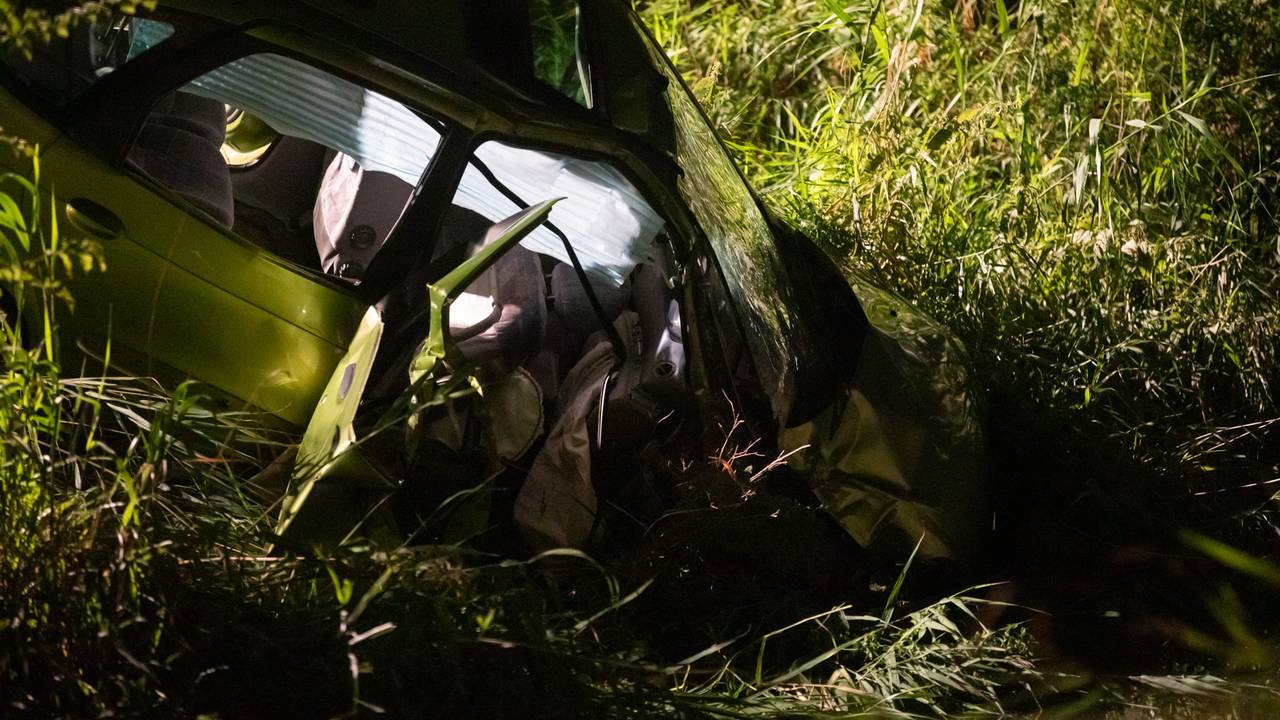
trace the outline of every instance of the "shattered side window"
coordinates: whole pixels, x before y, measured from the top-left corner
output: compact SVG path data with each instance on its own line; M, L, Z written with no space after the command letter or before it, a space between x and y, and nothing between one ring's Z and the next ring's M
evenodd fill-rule
M534 75L541 82L584 107L590 108L593 104L590 93L589 65L581 55L578 26L578 3L574 0L531 0L530 5L531 34L534 58Z
M666 95L674 117L678 163L683 172L677 187L704 231L723 272L731 295L742 315L746 337L762 385L778 418L786 418L794 381L794 351L802 331L792 314L795 305L770 227L744 181L675 71L642 31L657 68L668 80Z

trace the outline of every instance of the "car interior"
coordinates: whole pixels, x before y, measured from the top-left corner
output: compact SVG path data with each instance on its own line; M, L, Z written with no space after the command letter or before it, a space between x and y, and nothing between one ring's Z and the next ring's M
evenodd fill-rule
M452 492L505 477L504 512L534 545L581 545L598 525L596 488L625 486L623 478L641 472L640 458L690 428L696 416L687 377L680 300L665 221L622 173L606 162L491 140L475 147L436 238L424 240L423 267L404 269L405 282L380 303L385 326L382 343L363 402L368 418L389 407L407 384L407 370L429 331L427 281L438 270L455 266L488 242L494 224L537 202L561 197L548 218L469 285L448 309L447 343L452 371L472 374L494 390L448 411L448 422L426 423L426 455L406 461L401 524L412 526ZM306 272L354 287L402 219L441 140L445 125L378 93L291 57L265 52L244 56L203 75L154 103L126 156L126 166L168 191L192 213ZM23 78L62 78L49 68L65 68L70 79L55 93L67 98L175 34L173 26L161 20L121 16L83 27L54 53L26 64L6 60ZM541 81L580 104L590 105L589 86L573 32L573 2L553 2L554 22L535 25L535 43L554 49L531 70Z
M487 243L492 225L533 202L563 196L548 220L479 276L449 307L447 336L452 364L491 385L524 389L490 393L449 412L449 423L425 426L431 457L407 463L403 524L413 525L457 489L506 476L506 506L533 545L583 544L596 524L593 466L623 473L617 457L635 457L672 437L695 416L686 375L680 305L662 219L622 174L606 163L489 141L475 149L424 267L406 270L406 282L382 303L385 331L364 405L387 408L407 384L407 368L428 332L426 278L429 269L455 265ZM212 223L298 266L354 285L402 218L440 140L443 127L378 94L289 57L262 53L241 58L190 83L154 105L127 158L128 165L184 199ZM236 134L248 123L261 147L246 149ZM470 473L440 471L449 461ZM496 451L497 464L476 459Z

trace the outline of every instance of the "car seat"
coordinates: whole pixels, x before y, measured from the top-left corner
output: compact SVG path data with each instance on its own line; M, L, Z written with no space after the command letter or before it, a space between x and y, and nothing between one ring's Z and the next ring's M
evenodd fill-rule
M169 190L174 191L225 228L231 229L234 218L234 201L230 172L219 150L225 138L226 120L225 106L218 101L184 92L174 92L159 100L146 119L126 160L144 174Z
M312 226L313 212L321 180L332 152L319 143L288 135L280 135L271 144L269 150L249 166L231 170L236 205L234 232L269 252L309 269L320 270Z
M580 355L587 338L604 329L601 320L592 307L580 278L568 263L557 263L551 272L550 281L553 312L558 325L563 329L556 351L560 361L559 373L562 378ZM627 304L629 296L629 287L615 287L612 282L606 280L592 281L592 287L607 321L612 322L620 314Z
M513 371L541 349L547 324L546 287L538 255L518 245L508 251L466 288L450 307L448 336L458 355L466 361L490 372L506 373ZM492 223L474 211L453 205L447 213L441 238L435 250L436 257L457 250L457 243L465 243L464 258L489 243Z

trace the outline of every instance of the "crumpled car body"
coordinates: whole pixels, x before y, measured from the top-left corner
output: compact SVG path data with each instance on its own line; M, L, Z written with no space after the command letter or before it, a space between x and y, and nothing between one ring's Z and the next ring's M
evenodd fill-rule
M279 524L282 536L345 538L354 522L397 524L375 500L409 482L423 499L466 502L475 479L517 474L510 512L534 547L589 543L601 483L616 483L620 458L638 458L703 426L729 403L809 481L814 494L859 544L870 550L964 560L975 551L990 520L979 409L959 342L907 303L841 268L810 240L770 216L744 180L693 97L632 11L620 0L382 0L367 6L318 0L162 0L152 13L101 16L28 57L10 53L0 63L0 126L40 146L43 185L56 192L68 229L98 239L109 270L75 279L76 311L62 320L67 356L165 380L197 379L222 407L255 407L305 432ZM451 520L461 537L486 521L480 511ZM469 452L484 445L488 464Z

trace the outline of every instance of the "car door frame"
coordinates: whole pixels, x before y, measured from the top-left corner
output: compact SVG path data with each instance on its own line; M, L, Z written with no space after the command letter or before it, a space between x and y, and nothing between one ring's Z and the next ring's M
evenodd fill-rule
M218 32L205 32L193 41L176 43L166 49L163 42L108 76L67 105L59 123L70 141L90 151L114 169L183 210L206 230L254 253L256 260L269 263L306 282L349 297L354 305L372 306L398 278L405 267L384 263L383 282L355 286L281 258L226 228L219 227L175 193L129 166L125 158L151 107L157 100L203 74L247 55L268 52L293 58L399 101L440 128L442 142L420 179L414 199L396 231L412 226L414 236L432 238L447 205L447 189L455 185L471 143L471 130L456 119L457 108L448 103L426 103L418 82L405 87L408 72L390 72L387 66L371 62L367 56L326 46L317 53L319 40L279 27L236 28L223 25ZM326 340L334 346L336 363L360 320L354 316L350 329ZM244 295L222 288L232 299L253 304ZM292 422L306 421L295 409ZM199 277L215 286L220 285L210 277ZM297 325L272 313L278 321ZM161 19L177 14L169 11Z
M263 259L284 265L314 281L334 283L372 306L402 279L404 268L430 249L419 243L415 246L409 235L435 237L471 151L485 139L502 139L533 147L541 146L585 157L603 157L625 174L672 224L675 258L684 267L685 305L691 307L700 300L692 286L712 275L724 282L698 223L674 187L680 171L673 158L640 135L610 125L607 120L586 110L548 122L549 111L506 96L489 98L490 88L460 90L451 86L457 78L446 68L432 76L433 62L392 48L375 56L352 47L366 42L379 43L366 31L338 21L322 35L307 23L256 21L238 27L208 15L167 8L164 17L189 15L193 26L208 25L184 36L181 31L106 77L64 108L59 124L68 136L118 168L148 183L125 166L124 159L150 107L158 98L200 75L253 52L268 51L294 57L373 89L448 124L439 149L415 192L415 199L356 289L329 280L263 250ZM711 323L702 322L696 309L686 313L692 336L713 344L718 343ZM731 374L720 367L714 390L734 393L734 383L723 380ZM153 188L186 209L190 206L153 182ZM223 231L231 240L253 245L232 232ZM719 360L717 353L701 354L705 362ZM335 43L338 34L350 36Z

